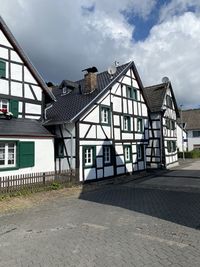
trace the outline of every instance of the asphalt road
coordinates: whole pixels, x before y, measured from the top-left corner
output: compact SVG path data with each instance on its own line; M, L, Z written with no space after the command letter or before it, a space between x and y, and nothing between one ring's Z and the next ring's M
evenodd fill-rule
M78 267L109 266L138 266L174 266L200 266L200 189L200 162L196 161L179 167L174 170L163 175L122 184L114 185L91 192L83 193L78 197L68 197L60 196L38 206L13 213L0 215L0 266L4 267L33 266L73 266Z

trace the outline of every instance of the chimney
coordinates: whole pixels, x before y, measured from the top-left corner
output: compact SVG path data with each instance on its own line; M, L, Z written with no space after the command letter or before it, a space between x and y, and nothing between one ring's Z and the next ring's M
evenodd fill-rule
M87 72L84 76L84 93L87 94L92 93L96 88L97 90L97 76L96 72L98 72L97 68L95 67L91 67L93 68L89 68L82 71L87 71Z

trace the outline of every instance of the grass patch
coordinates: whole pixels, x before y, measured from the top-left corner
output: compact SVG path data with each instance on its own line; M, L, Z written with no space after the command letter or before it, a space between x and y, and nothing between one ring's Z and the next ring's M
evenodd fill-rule
M43 185L44 184L29 185L25 186L27 187L20 187L16 189L12 190L11 190L8 192L4 191L0 192L0 201L13 197L28 196L32 194L40 192L44 192L66 188L70 188L79 185L77 184L80 184L75 181L64 181L66 182L60 181L62 182L56 181L52 181L54 182L48 182L50 183Z

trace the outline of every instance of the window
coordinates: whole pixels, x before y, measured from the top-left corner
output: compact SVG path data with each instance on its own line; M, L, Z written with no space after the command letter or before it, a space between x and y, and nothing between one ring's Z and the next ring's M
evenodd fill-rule
M167 150L169 154L171 151L171 146L170 141L167 141Z
M200 137L200 131L193 131L193 137Z
M5 78L6 76L6 63L4 61L0 61L0 78Z
M137 121L137 132L143 132L143 120L140 118L138 118Z
M11 167L15 167L16 165L16 144L14 143L0 143L0 168Z
M137 159L141 161L144 160L144 146L142 145L137 145Z
M171 130L175 130L175 121L171 120L170 122L171 126Z
M171 153L176 151L176 141L167 141L167 149L168 153Z
M9 101L5 99L0 99L0 111L4 112L8 112L9 110Z
M171 141L171 148L172 152L175 152L176 150L176 141Z
M127 86L127 92L126 90L127 96L127 98L131 98L132 99L137 100L137 89L130 86Z
M102 106L101 107L101 123L104 124L109 125L110 123L110 107Z
M125 145L124 148L124 153L125 163L128 163L132 161L132 152L131 145Z
M55 148L56 158L63 158L64 156L64 144L62 139L60 138L59 138L55 140Z
M131 131L131 120L130 116L124 116L123 119L123 130L126 131Z
M84 164L85 167L90 167L94 166L94 161L95 157L94 159L95 153L95 148L92 146L88 146L90 147L85 147L83 148Z
M170 108L172 109L173 107L172 99L168 94L166 97L166 105Z
M105 165L111 164L111 147L109 146L104 146L103 149L103 160Z
M12 169L16 169L29 167L33 167L35 163L35 146L34 142L26 141L27 142L15 141L1 141L0 144L0 170L3 171L11 168Z
M18 117L18 113L19 105L18 101L14 99L9 100L5 99L0 99L0 111L5 112L5 113L10 112L12 113L14 118L17 118Z
M165 121L166 123L166 128L169 129L170 129L170 121L167 117Z

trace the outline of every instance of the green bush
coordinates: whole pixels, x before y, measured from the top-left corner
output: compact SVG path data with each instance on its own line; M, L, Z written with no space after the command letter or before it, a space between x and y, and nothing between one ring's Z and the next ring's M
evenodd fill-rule
M200 150L191 150L193 151L188 151L184 153L185 154L185 158L200 158ZM179 158L183 158L183 154L182 152L179 152L178 155Z
M53 182L50 187L51 187L52 190L58 190L61 186L61 184L56 182Z

